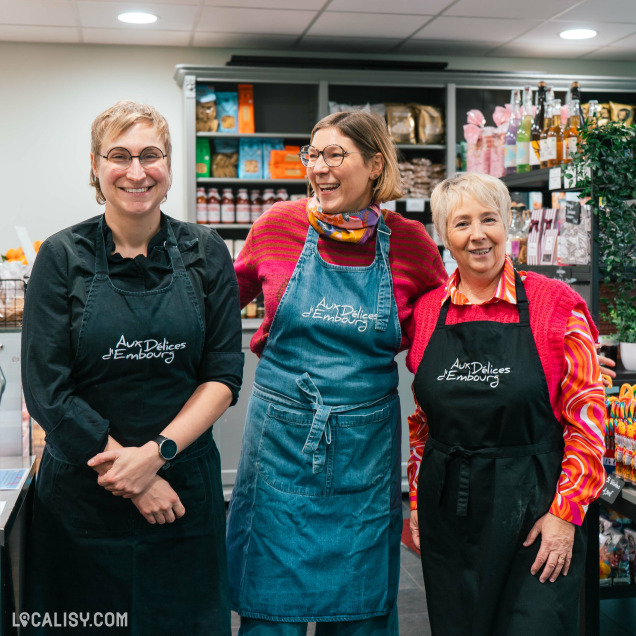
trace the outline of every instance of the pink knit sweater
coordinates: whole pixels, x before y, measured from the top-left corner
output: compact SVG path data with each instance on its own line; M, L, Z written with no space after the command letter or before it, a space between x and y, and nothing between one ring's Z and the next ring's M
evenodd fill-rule
M277 203L254 223L235 265L239 285L241 305L244 306L262 292L264 296L265 318L251 342L251 350L258 355L262 352L277 308L303 248L309 227L306 211L307 198L299 201ZM402 350L409 345L408 332L412 331L408 325L416 298L433 288L442 287L447 277L436 245L429 236L421 223L407 219L394 212L386 211L385 220L391 231L389 259L399 320L402 326ZM327 262L345 266L368 266L375 259L375 239L362 244L343 243L320 236L318 242L319 253Z

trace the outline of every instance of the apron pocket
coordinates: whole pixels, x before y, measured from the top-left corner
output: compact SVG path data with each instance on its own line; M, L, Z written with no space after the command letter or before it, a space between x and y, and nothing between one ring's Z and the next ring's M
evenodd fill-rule
M314 473L313 453L302 452L313 424L313 412L304 410L283 409L270 404L265 417L257 457L257 468L264 481L275 489L286 493L309 496L326 496L326 476L329 471L331 447L327 446L323 435L317 448L318 453L327 453L327 459L321 472Z
M333 492L340 494L359 492L372 488L385 478L391 464L392 434L391 413L396 411L389 404L374 412L362 415L332 415L332 424L334 453L333 464Z

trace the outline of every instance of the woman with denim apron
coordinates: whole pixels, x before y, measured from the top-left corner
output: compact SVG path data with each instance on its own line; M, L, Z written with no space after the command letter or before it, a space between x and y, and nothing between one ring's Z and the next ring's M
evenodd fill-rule
M319 122L312 133L312 145L302 148L301 157L316 195L313 199L276 206L257 222L236 265L243 304L262 288L265 296L267 338L262 327L255 339L260 355L246 421L241 458L229 510L227 542L232 606L241 616L241 634L304 634L309 622L317 622L317 634L398 634L396 602L399 577L399 547L402 524L400 442L401 425L395 356L403 344L400 320L406 315L405 288L417 292L440 284L443 274L438 252L419 224L381 212L376 202L399 197L395 150L382 119L360 112L335 114ZM406 261L410 240L421 260L417 265L421 278L415 283L395 264ZM280 267L261 258L276 251ZM289 253L301 249L295 264Z
M98 195L106 204L105 214L58 233L42 244L27 293L23 339L25 397L30 412L48 433L37 481L29 551L25 609L41 618L26 627L29 634L57 633L61 620L74 633L229 635L231 631L224 542L225 520L218 452L211 434L211 425L238 394L242 372L241 330L236 283L227 250L216 234L163 215L158 208L169 187L170 140L166 121L152 107L122 101L98 117L93 126L93 172Z

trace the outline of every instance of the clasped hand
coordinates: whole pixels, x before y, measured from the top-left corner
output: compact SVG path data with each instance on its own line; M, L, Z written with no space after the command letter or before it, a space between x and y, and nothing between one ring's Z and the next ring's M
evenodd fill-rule
M156 443L150 442L140 447L124 447L99 453L88 461L89 467L96 468L103 464L112 463L108 470L98 476L98 484L115 495L127 498L135 497L143 493L148 487L158 471L164 463L158 453Z

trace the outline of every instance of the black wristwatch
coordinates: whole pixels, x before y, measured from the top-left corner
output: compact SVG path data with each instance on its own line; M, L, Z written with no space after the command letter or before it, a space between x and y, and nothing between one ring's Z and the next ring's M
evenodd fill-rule
M176 442L168 438L161 435L157 435L152 441L156 442L158 445L159 454L164 460L169 461L173 459L176 455L178 451Z

